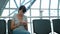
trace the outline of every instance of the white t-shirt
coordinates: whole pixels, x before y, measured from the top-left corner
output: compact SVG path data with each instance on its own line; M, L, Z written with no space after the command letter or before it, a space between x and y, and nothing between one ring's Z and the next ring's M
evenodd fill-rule
M16 24L20 24L20 26L17 28L15 29L25 29L23 25L21 25L20 22L17 17L17 14L14 14L13 19L13 20L15 24L16 26ZM23 17L23 21L27 21L27 16L24 15Z

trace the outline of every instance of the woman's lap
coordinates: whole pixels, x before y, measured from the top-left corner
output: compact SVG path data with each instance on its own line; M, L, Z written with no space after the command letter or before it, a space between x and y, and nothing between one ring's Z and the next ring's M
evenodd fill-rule
M30 34L28 31L24 30L13 30L13 34Z

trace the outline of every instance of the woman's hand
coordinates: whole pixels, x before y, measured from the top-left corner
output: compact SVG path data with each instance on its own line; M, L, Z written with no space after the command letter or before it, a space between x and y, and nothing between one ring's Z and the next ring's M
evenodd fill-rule
M28 30L27 21L24 21L22 22L26 30Z
M22 21L23 26L24 25L27 25L27 22L26 21Z

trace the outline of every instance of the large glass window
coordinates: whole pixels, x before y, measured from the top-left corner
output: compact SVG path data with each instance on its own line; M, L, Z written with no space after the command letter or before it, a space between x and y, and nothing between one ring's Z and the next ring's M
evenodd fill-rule
M21 5L25 5L27 9L27 12L24 15L26 15L27 16L27 21L28 21L28 28L30 33L33 33L33 29L31 24L34 24L32 23L34 19L35 20L35 19L40 19L41 15L42 15L42 19L49 19L52 20L52 19L57 19L59 17L60 18L60 3L58 3L58 0L34 0L31 2L31 0L11 0L7 2L7 4L6 5L5 8L0 10L0 11L2 10L4 10L2 11L1 18L0 19L5 19L6 21L8 23L7 21L10 19L11 16L11 20L13 16L15 13L18 13L18 9ZM40 11L42 10L42 14L40 14ZM58 4L59 4L59 8L58 8ZM2 18L3 16L4 18ZM49 5L51 5L49 6ZM51 2L50 2L51 1ZM31 4L32 3L32 4Z

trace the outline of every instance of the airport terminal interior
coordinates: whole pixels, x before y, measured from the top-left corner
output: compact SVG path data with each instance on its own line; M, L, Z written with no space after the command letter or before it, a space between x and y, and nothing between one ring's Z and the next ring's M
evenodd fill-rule
M9 34L10 34L10 30L9 27L10 29L9 22L8 22L11 18L12 20L13 15L18 13L18 10L21 5L24 5L25 6L27 11L24 15L28 16L27 17L28 25L28 30L30 33L31 34L50 34L48 33L52 34L56 33L60 34L60 0L0 0L0 34L6 34L4 33ZM4 22L6 23L3 23Z

